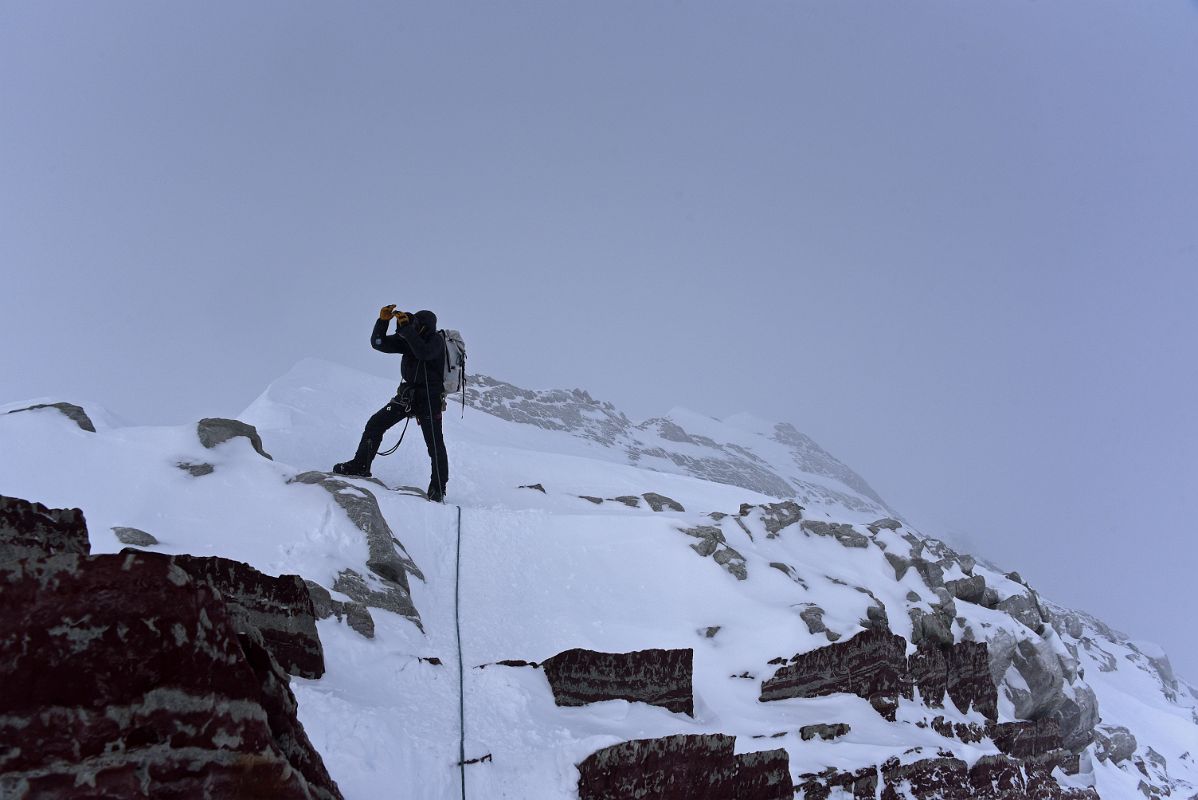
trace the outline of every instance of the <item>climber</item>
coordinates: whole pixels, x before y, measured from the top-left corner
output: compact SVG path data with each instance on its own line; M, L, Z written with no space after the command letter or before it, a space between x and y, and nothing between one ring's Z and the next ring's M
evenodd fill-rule
M444 408L444 380L445 346L443 338L437 334L437 317L432 311L424 310L411 314L397 310L394 303L381 308L371 336L371 346L380 352L402 354L401 369L402 382L392 400L368 419L356 453L351 460L334 465L333 471L338 474L361 477L371 477L370 468L385 432L400 421L410 417L415 418L421 428L431 461L431 475L427 496L434 502L443 502L448 478L448 462L442 427L442 412ZM392 318L398 323L396 333L388 335L387 331Z

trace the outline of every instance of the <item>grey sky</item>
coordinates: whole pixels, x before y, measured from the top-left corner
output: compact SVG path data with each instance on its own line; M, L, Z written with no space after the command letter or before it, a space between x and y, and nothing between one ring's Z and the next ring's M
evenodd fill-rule
M529 387L582 386L640 419L683 406L718 417L740 411L792 422L863 474L884 497L930 531L948 531L1026 576L1052 598L1092 611L1132 635L1162 642L1183 674L1198 677L1198 644L1192 641L1198 383L1194 357L1198 268L1198 6L1186 1L894 2L58 3L0 3L0 312L4 365L0 402L49 395L93 400L138 423L178 423L241 410L270 381L309 355L391 375L396 364L368 350L367 331L380 304L431 308L468 338L473 368Z

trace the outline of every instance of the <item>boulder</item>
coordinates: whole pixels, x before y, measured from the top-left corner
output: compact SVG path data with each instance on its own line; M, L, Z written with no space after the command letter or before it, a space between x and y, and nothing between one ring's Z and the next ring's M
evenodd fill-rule
M868 530L875 535L882 530L896 531L902 527L902 523L895 519L891 518L885 518L874 521L867 526Z
M19 559L48 557L53 555L71 553L82 555L90 555L90 542L84 514L78 509L51 509L41 504L11 497L0 496L0 563Z
M202 445L206 448L211 449L224 442L237 437L244 437L248 439L256 452L265 458L273 460L271 456L264 451L261 438L254 426L237 420L221 418L204 418L197 425L197 434Z
M74 404L62 402L47 404L39 404L28 407L7 412L8 414L45 409L53 409L60 412L78 425L80 429L92 433L96 432L95 426L82 407Z
M997 609L1002 611L1034 631L1038 634L1043 634L1045 625L1038 601L1034 594L1030 590L1026 593L1016 594L998 602Z
M146 552L84 557L73 553L0 565L0 741L23 743L20 748L0 748L0 796L75 797L83 785L89 798L228 797L254 796L301 800L337 800L341 796L296 716L296 705L287 680L255 628L239 632L219 592L206 582L194 580L167 557Z
M602 701L619 699L659 706L673 712L693 715L693 649L668 650L654 649L625 653L606 653L577 648L560 653L541 663L558 706L579 706Z
M727 545L724 535L720 527L711 525L703 525L687 529L679 528L679 531L700 541L691 545L692 549L702 557L711 557L726 570L739 580L747 580L746 561L742 554Z
M975 604L981 604L987 587L983 576L978 575L968 578L946 581L945 588L956 599Z
M392 582L372 576L370 579L350 569L344 569L336 576L332 589L348 596L351 600L365 608L369 607L391 612L407 618L423 631L421 620L412 602L408 591ZM346 614L351 610L347 607Z
M775 538L786 528L802 520L803 507L794 501L787 500L782 502L760 506L761 518L767 533L767 538ZM741 506L741 516L747 516L749 506Z
M111 529L119 542L126 545L141 547L148 547L158 545L159 541L152 535L146 532L136 528L126 527L114 527Z

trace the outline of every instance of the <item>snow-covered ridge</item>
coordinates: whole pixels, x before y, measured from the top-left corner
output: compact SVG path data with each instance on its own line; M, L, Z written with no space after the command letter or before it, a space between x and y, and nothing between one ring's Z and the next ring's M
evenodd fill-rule
M568 434L604 447L627 463L657 471L687 474L704 480L741 487L778 498L795 498L801 503L839 505L856 512L898 516L862 477L788 423L766 423L741 414L722 422L678 407L665 416L635 423L610 403L595 400L584 389L528 391L483 375L474 375L466 403L503 419Z
M1079 751L1077 776L1058 776L1064 785L1093 785L1105 800L1198 792L1198 725L1194 689L1172 673L1163 651L1113 631L1091 616L1059 607L1024 582L907 528L815 451L805 468L774 425L740 417L720 422L675 410L665 437L660 423L637 425L581 392L531 393L490 380L471 400L503 413L447 412L445 423L451 463L448 501L462 506L462 635L466 667L467 758L492 757L469 771L469 797L576 798L580 763L602 748L630 739L718 733L736 737L736 752L785 749L795 784L835 763L842 771L946 755L971 766L997 752L978 708L930 708L918 697L898 699L893 722L853 693L761 701L762 685L794 658L884 627L910 642L987 643L1000 725L1026 717L1059 717ZM373 640L333 617L317 623L328 671L320 680L292 679L304 726L348 799L387 796L458 797L458 701L454 620L456 510L366 480L320 486L311 475L351 453L365 419L392 395L395 382L308 360L271 385L240 417L260 433L268 462L241 436L205 448L194 425L153 428L98 423L92 433L54 407L0 415L0 493L85 511L95 553L119 552L118 527L153 533L156 552L224 555L274 575L294 572L320 585L344 606L393 590L371 569L381 537L398 540L412 613L372 605ZM693 651L694 716L642 703L613 700L572 708L558 706L542 671L492 665L509 659L540 663L573 647L615 653L666 647ZM429 465L420 440L410 434L396 456L377 460L374 474L391 488L422 484ZM777 494L706 476L710 462L757 466L790 488ZM108 418L100 409L83 404L89 417Z

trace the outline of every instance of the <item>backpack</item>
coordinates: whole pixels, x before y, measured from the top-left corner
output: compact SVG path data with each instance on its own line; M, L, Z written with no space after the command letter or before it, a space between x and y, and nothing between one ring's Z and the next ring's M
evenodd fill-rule
M443 392L446 395L462 391L464 403L464 391L466 384L466 353L464 341L458 330L440 330L439 333L443 340L446 350L446 356L444 361Z

